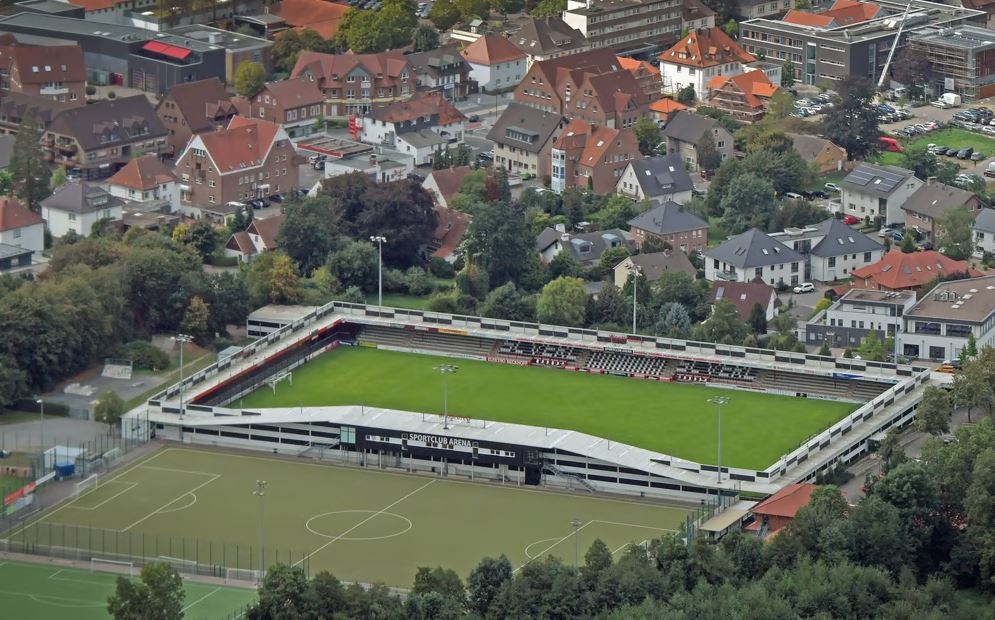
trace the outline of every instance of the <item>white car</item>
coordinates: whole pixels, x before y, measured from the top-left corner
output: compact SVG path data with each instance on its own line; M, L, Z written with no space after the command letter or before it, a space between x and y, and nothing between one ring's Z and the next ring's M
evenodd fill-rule
M806 282L798 285L793 288L793 292L797 294L813 292L815 291L815 287L813 283Z
M878 232L878 236L883 238L886 237L890 236L894 231L893 229L885 227L885 228L880 229Z
M828 191L837 193L841 191L838 185L834 183L828 182L824 184L824 188Z

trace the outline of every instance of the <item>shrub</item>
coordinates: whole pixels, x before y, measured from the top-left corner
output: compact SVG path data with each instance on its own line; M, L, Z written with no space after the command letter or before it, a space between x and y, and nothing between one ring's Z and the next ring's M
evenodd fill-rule
M426 271L418 267L410 267L404 275L407 290L409 294L419 296L425 295L433 291L433 283Z
M403 272L395 268L387 268L383 270L383 291L391 293L404 293L407 289L407 283Z
M107 95L108 99L115 99L116 97L116 92L114 91L109 91Z
M133 341L124 345L121 356L131 360L135 369L155 370L160 370L168 367L170 362L168 355L160 349L147 341Z
M85 90L85 94L89 96L91 96L95 95L97 90L95 86L91 85L86 85Z
M429 262L428 267L429 273L438 278L442 278L446 279L453 278L455 274L455 266L444 259L440 257L432 257Z

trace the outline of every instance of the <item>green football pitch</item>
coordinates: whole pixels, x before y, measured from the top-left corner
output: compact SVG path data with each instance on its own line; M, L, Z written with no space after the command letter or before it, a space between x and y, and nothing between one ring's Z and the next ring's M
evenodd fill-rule
M731 399L722 412L722 464L741 468L764 469L811 437L857 408L853 403L783 396L706 387L701 385L637 380L629 378L438 357L360 347L338 347L293 371L292 383L279 382L275 392L267 386L231 404L238 407L323 406L351 404L441 414L443 407L443 379L433 368L442 363L458 364L459 371L448 379L449 414L481 419L574 430L702 463L716 463L717 446L717 410L707 399L720 394Z
M265 566L279 562L303 566L310 574L327 569L346 581L383 582L393 586L410 587L418 566L453 568L465 577L482 557L506 554L516 568L550 554L572 563L576 547L582 554L597 537L619 554L631 543L640 543L678 529L688 515L688 508L653 502L544 491L531 488L318 464L300 460L168 447L101 481L98 486L9 534L9 549L17 551L27 545L39 553L55 547L60 555L86 561L93 557L116 559L141 557L193 562L221 577L234 574L229 569L256 570L259 565L259 497L253 495L257 480L267 481L262 508ZM580 519L576 537L571 522Z
M4 618L30 619L103 620L110 617L107 611L107 599L114 591L118 575L50 564L0 561L0 613ZM253 589L227 587L184 581L185 596L183 610L185 620L213 620L232 618L257 596Z

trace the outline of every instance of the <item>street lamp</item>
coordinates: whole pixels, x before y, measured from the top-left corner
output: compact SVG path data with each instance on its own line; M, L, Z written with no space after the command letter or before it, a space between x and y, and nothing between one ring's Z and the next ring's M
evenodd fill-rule
M637 292L638 278L642 273L642 268L634 264L630 264L628 267L629 272L632 276L633 296L632 332L634 335L637 330Z
M722 434L721 429L722 411L722 407L730 402L730 398L723 396L716 396L708 399L708 402L717 405L718 435L717 465L718 481L720 483L722 482L721 469L721 440Z
M267 485L267 481L263 480L256 480L256 487L252 493L259 498L259 520L258 524L259 546L259 560L260 580L265 571L264 566L264 528L263 524L264 504L264 498Z
M378 244L378 306L382 306L382 245L388 241L384 235L370 235L370 242Z
M457 372L458 370L458 366L447 364L443 364L435 367L434 370L441 373L443 377L444 389L444 429L449 430L448 421L448 376Z
M574 517L571 521L571 525L574 531L575 549L575 560L574 565L576 569L579 564L579 529L583 523L580 518Z
M34 401L40 406L40 442L43 455L45 451L44 434L44 402L42 398L38 398ZM44 462L43 467L44 469Z
M193 337L185 334L179 333L173 339L179 343L179 362L180 380L179 403L179 407L181 415L183 411L184 383L183 385L184 359L184 343L193 342Z

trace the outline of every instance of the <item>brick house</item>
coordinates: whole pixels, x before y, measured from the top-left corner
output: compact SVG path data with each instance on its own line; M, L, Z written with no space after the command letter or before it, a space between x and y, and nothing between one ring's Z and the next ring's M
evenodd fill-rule
M267 83L262 90L253 98L233 97L232 102L240 115L255 118L282 125L290 138L309 136L314 129L315 122L322 118L324 97L313 81L299 78Z
M156 105L156 113L169 133L167 155L174 156L182 152L193 135L214 131L227 126L232 117L238 113L227 92L224 84L219 78L209 78L204 80L174 85Z
M84 64L82 48L74 44L44 45L29 45L18 41L14 34L0 35L0 90L35 95L61 102L77 105L85 105L86 68Z
M457 49L453 46L445 46L430 50L408 54L406 58L415 77L418 91L440 92L448 101L456 101L465 99L471 91L470 64L466 62Z
M770 98L779 90L769 79L763 71L754 70L732 76L718 75L709 80L706 100L709 105L729 114L738 121L748 123L756 122L763 118Z
M176 171L180 181L180 199L183 210L199 216L198 206L219 206L297 189L300 185L299 168L294 149L286 132L277 124L258 119L235 116L224 130L195 136L177 160Z
M574 119L568 123L552 147L551 156L551 166L552 172L551 189L559 194L569 187L590 188L597 196L614 193L620 176L630 161L644 158L638 147L638 139L632 129L615 129L601 125L592 124L580 119Z
M658 82L645 80L646 69L639 63L623 63L610 49L598 49L534 63L514 91L513 100L544 111L560 114L570 119L579 119L594 124L615 128L628 127L647 114L650 103L659 97ZM627 64L633 69L626 69Z
M300 53L296 64L291 73L291 78L302 77L314 82L325 97L325 116L339 118L368 113L372 106L379 103L389 103L409 99L415 91L416 80L408 60L399 52L387 52L372 54L328 54L305 51Z
M82 178L97 179L110 176L136 156L149 153L158 154L166 149L167 132L146 96L137 95L98 102L65 110L56 115L42 136L41 147L48 161L69 168L79 168Z
M792 140L794 149L801 157L818 171L823 173L842 170L848 161L845 149L822 137L803 134L787 133L786 135Z

